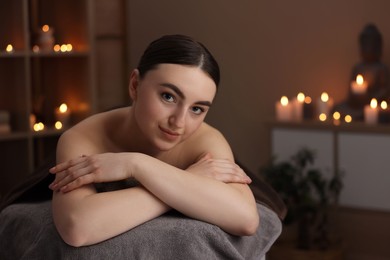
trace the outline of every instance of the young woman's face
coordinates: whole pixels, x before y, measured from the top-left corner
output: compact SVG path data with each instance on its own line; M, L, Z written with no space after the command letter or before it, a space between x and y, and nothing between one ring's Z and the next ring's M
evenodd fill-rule
M211 105L216 93L216 86L213 80L203 71L199 67L171 64L161 64L155 69L147 72L143 79L140 79L137 70L133 72L130 87L130 94L133 101L133 109L136 121L141 131L155 148L162 151L169 150L177 144L185 140L195 132L201 125Z

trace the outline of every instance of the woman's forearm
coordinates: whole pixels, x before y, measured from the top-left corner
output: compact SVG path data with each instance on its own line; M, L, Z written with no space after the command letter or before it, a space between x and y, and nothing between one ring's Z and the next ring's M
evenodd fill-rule
M132 154L133 176L147 189L166 204L188 216L217 225L229 233L237 235L249 235L255 232L258 226L259 218L253 196L247 185L239 184L227 184L204 176L200 176L177 168L172 166L152 157L142 154Z
M164 203L144 188L142 187L137 187L116 191L99 193L91 192L91 188L85 186L68 193L54 192L53 201L53 215L56 226L61 236L65 242L73 246L82 246L94 244L110 238L129 230L168 211L170 208Z

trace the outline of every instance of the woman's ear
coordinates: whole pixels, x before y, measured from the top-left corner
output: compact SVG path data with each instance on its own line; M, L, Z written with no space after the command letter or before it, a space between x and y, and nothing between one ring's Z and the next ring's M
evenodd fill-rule
M138 69L134 69L131 74L130 76L129 89L129 95L133 102L134 101L137 99L137 93L139 82L139 73Z

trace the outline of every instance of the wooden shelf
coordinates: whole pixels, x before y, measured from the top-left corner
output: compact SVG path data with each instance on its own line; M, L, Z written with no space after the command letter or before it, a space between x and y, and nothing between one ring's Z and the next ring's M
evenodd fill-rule
M67 103L72 113L72 123L76 123L91 114L95 113L95 76L93 40L94 16L93 18L94 0L71 0L67 1L53 0L14 0L3 3L0 12L1 22L0 57L0 110L6 110L10 115L10 126L13 132L0 135L0 172L2 180L0 187L0 196L4 194L38 166L45 158L54 153L57 141L63 131L50 128L38 132L30 131L30 115L33 114L48 127L54 125L55 120L55 109L62 103ZM44 51L32 52L33 46L39 44L37 32L41 30L43 24L49 25L54 32L54 44L70 43L73 47L72 51L66 52ZM14 52L5 52L7 44L12 44Z

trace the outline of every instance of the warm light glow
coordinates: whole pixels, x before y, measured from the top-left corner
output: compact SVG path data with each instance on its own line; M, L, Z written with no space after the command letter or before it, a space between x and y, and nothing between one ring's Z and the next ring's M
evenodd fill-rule
M306 96L304 101L306 104L310 104L312 101L311 97L307 96Z
M319 116L319 120L322 121L326 121L327 117L328 116L324 113L321 113Z
M63 124L59 121L56 121L55 123L55 127L58 131L59 130L63 128Z
M68 44L66 45L67 47L67 51L70 51L68 52L72 51L73 47L72 44Z
M67 50L67 45L66 44L62 44L60 48L61 52L66 52Z
M33 52L39 52L39 50L40 50L38 45L34 45L32 49Z
M388 106L386 101L382 101L380 105L383 110L386 110Z
M13 50L13 46L10 44L8 44L6 48L7 53L8 52L12 52Z
M346 123L351 123L352 121L352 117L350 115L346 115L344 119Z
M321 101L323 102L327 102L329 99L329 95L325 92L324 91L321 95Z
M38 131L36 132L44 130L45 127L43 123L41 122L37 123L35 123L33 127L34 131Z
M358 85L362 85L364 81L363 76L359 74L358 74L356 78L356 82Z
M303 103L305 99L305 95L301 92L299 94L298 92L297 98L298 102Z
M44 32L48 32L50 29L49 25L46 24L42 26L42 31Z
M333 117L335 120L339 120L341 118L341 114L340 113L336 111L336 112L333 113Z
M68 109L67 105L64 103L60 105L59 110L61 113L66 113Z
M55 44L57 45L54 45L53 49L55 52L59 52L61 50L61 46L59 44Z
M282 96L280 100L280 102L282 105L283 106L287 106L289 102L288 98L286 96Z
M374 109L377 108L378 103L376 99L374 98L372 98L370 102L370 107Z

